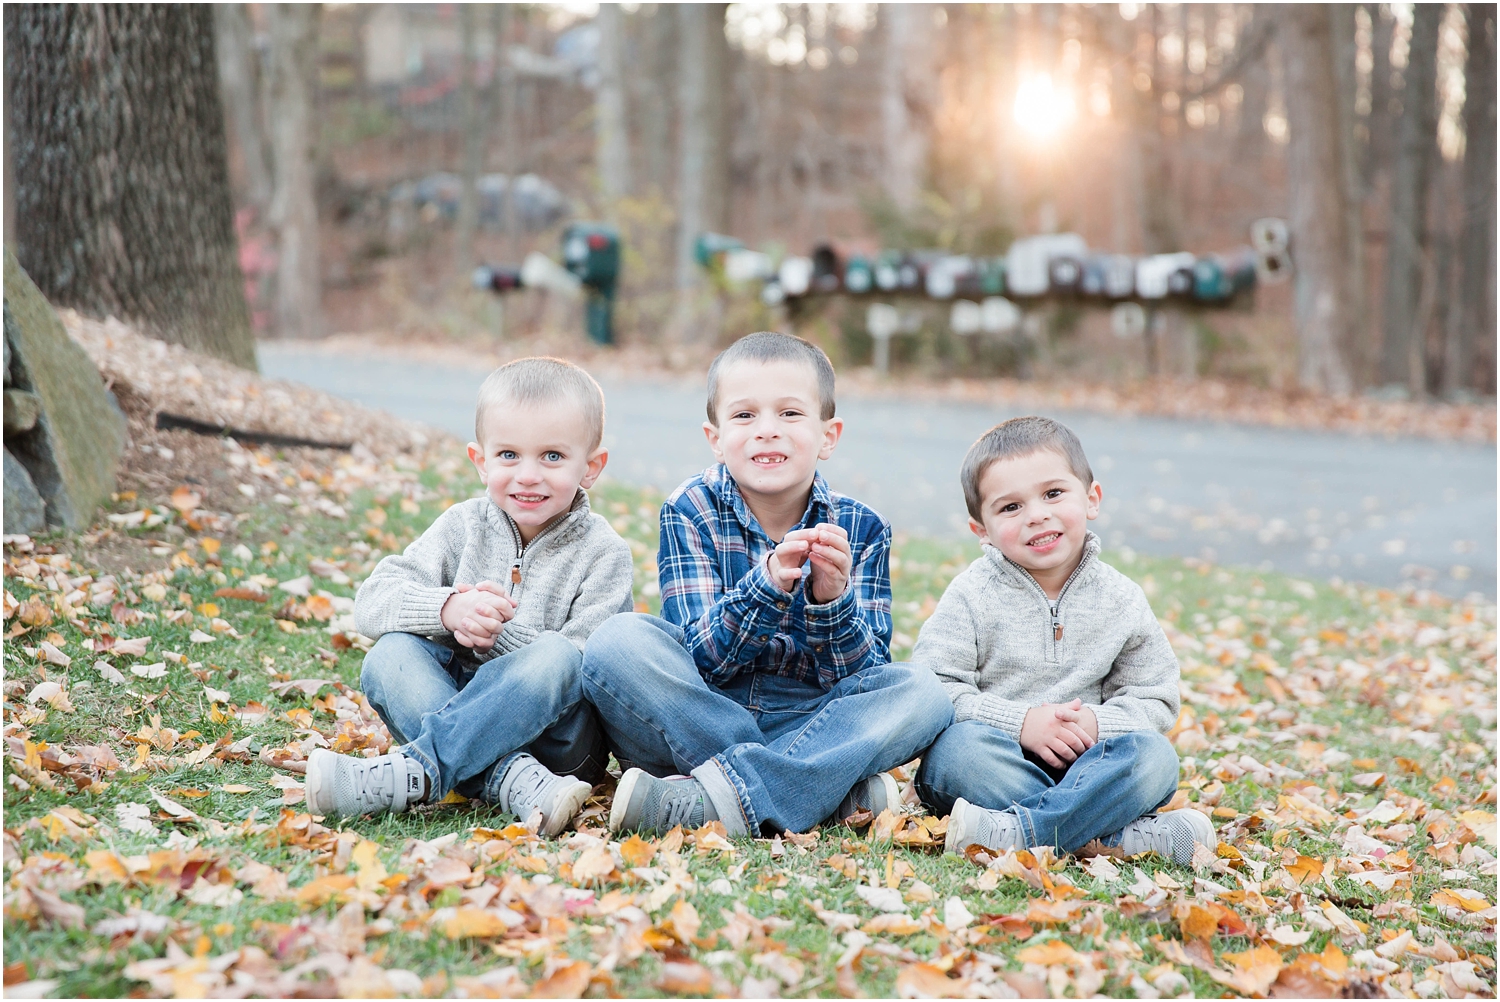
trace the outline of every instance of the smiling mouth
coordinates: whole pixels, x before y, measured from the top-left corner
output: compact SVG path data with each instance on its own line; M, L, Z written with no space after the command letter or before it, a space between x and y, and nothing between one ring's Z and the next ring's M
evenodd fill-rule
M1061 538L1061 533L1055 532L1050 532L1037 537L1027 542L1028 547L1042 548L1050 545Z
M512 499L524 504L534 504L542 502L547 499L547 495L533 494L524 494L514 493L510 495Z
M761 454L752 457L752 462L758 465L767 466L778 465L787 461L787 457L779 454Z

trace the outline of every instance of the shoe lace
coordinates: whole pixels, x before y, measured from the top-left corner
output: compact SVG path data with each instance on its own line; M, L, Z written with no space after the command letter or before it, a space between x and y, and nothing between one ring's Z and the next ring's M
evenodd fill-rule
M356 771L355 784L357 795L362 802L374 801L388 806L394 799L395 780L393 762L384 761Z
M666 827L691 824L693 809L700 803L701 795L692 790L681 790L667 795L663 805L666 810Z
M533 808L540 806L541 797L547 785L548 777L539 767L526 770L516 777L515 783L511 788L508 799L514 813L520 814L519 808L523 804Z

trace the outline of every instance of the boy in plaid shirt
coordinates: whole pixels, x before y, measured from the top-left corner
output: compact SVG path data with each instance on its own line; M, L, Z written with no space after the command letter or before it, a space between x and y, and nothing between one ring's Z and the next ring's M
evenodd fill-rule
M821 822L899 806L899 789L887 770L918 755L952 719L952 707L932 673L890 662L889 524L871 508L830 490L815 465L833 452L843 427L834 414L834 372L824 352L799 338L761 332L742 339L718 356L709 370L707 439L720 463L682 485L662 507L659 557L662 618L626 613L604 623L585 646L584 694L598 709L617 756L630 765L617 788L610 829L653 832L720 819L731 834L805 830Z

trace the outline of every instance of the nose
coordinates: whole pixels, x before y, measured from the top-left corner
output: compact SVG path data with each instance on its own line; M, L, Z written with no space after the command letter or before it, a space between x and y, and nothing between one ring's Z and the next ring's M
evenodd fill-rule
M755 436L759 439L778 437L780 424L778 416L772 412L760 416L755 425Z
M534 484L542 481L541 468L535 460L524 460L517 469L516 480L525 484Z

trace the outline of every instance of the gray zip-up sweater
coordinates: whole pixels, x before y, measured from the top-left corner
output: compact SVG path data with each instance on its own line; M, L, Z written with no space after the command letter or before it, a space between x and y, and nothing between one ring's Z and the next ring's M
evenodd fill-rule
M955 721L979 720L1019 737L1026 712L1033 706L1079 699L1095 713L1100 738L1141 730L1168 731L1178 717L1180 671L1177 659L1140 586L1098 558L1099 539L1089 532L1083 558L1053 604L1029 573L991 546L949 585L932 615L922 627L911 660L935 671L955 706Z
M523 546L517 524L486 495L453 505L401 554L384 557L356 593L355 618L359 632L374 639L391 632L413 633L444 643L481 662L518 650L545 632L559 632L581 649L590 634L611 615L632 608L633 563L630 548L603 516L591 512L586 494L581 489L569 511ZM506 586L518 607L487 652L460 647L440 620L441 609L457 583L475 584L488 579Z

